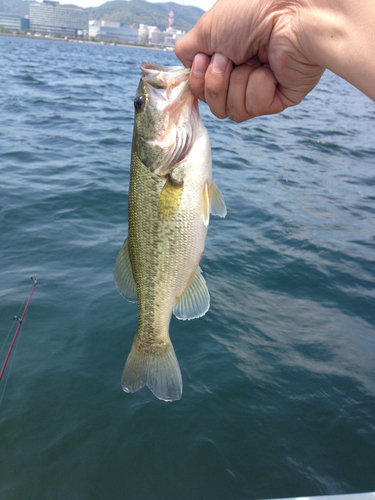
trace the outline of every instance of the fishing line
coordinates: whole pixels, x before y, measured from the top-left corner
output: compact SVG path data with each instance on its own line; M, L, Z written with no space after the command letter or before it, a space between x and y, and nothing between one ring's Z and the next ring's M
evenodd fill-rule
M4 363L2 369L0 373L0 382L5 370L5 369L13 348L15 346L14 356L12 358L6 379L4 389L0 401L0 406L3 399L6 387L13 362L17 348L18 344L18 338L19 340L18 334L21 328L23 321L24 321L29 304L37 283L37 277L30 277L34 284L26 304L21 318L18 317L18 315L13 317L13 320L18 322L18 326L9 349ZM7 338L10 335L8 334Z
M14 321L13 319L13 323L9 330L8 334L7 334L2 346L0 350L0 356L3 350L4 350L5 346L8 342L9 337L11 333L14 328ZM20 316L21 312L22 309L24 308L27 301L25 300L20 306L19 310L18 311L17 316Z
M16 354L20 338L20 336L18 336L14 344L14 351L9 364L9 369L7 370L7 374L5 379L4 388L1 395L0 400L0 406L1 406L4 396L8 382L12 367Z

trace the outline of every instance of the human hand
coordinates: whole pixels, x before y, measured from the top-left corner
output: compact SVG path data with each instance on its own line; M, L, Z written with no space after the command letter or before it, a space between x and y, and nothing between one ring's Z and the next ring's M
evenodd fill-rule
M218 0L211 10L204 14L193 29L176 43L176 54L185 66L191 66L190 85L194 95L208 104L213 114L219 118L229 118L238 123L257 116L281 112L286 108L298 104L317 84L324 71L324 67L314 63L306 54L301 45L300 28L304 25L300 21L299 1L253 0Z

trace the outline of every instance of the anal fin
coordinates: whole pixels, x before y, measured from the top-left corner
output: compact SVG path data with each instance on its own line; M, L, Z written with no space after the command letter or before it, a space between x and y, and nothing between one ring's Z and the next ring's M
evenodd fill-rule
M179 319L185 320L197 318L203 316L209 308L210 304L210 298L206 283L203 277L201 268L199 266L190 285L176 304L173 310L174 315Z

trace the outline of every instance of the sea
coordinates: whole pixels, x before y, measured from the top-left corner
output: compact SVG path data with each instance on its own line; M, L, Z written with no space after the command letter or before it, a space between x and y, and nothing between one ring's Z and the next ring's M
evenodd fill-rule
M301 104L278 115L260 117L241 124L215 118L203 102L199 110L211 138L214 178L225 199L228 212L226 219L212 217L201 265L211 296L211 307L204 317L190 321L171 320L170 334L181 368L184 386L182 400L170 403L157 400L146 387L133 395L122 392L120 377L137 328L137 305L125 301L115 289L113 270L116 257L127 235L128 191L133 119L133 102L144 60L168 66L179 63L173 52L119 46L0 36L0 369L17 328L13 316L21 317L33 285L31 275L39 279L0 383L0 500L250 500L375 491L375 103L329 71Z

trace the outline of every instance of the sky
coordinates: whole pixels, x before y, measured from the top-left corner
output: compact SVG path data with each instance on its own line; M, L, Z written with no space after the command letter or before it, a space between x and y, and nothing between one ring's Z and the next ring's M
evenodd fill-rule
M190 5L198 7L206 11L212 7L216 0L167 0L183 5ZM109 0L60 0L60 3L71 3L78 6L85 8L92 7L96 7L103 4ZM148 0L149 2L154 3L158 3L164 0Z

